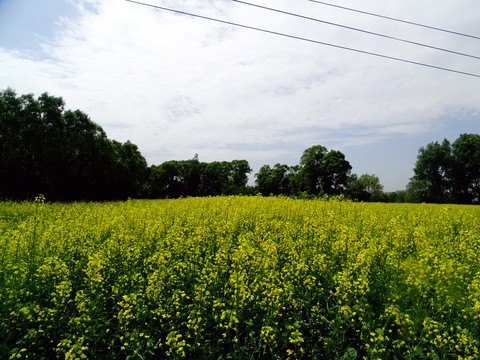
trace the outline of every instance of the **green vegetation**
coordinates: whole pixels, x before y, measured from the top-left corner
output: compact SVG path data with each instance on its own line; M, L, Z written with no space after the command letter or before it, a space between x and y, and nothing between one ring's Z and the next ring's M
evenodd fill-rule
M437 142L430 143L425 147L420 148L417 161L414 170L415 174L408 186L407 193L410 201L438 202L443 203L447 202L468 203L480 203L480 135L470 134L463 134L452 144L445 138L441 144Z
M290 166L278 163L272 167L264 164L255 175L256 186L247 185L251 168L247 160L200 162L197 154L190 160L168 160L161 164L148 166L137 146L129 141L122 143L107 138L106 133L85 114L79 110L64 110L64 99L44 93L36 99L31 94L19 96L11 89L0 91L0 199L31 199L38 194L45 194L50 201L111 200L134 198L174 198L191 196L252 195L259 193L266 196L280 194L295 197L320 197L324 195L340 195L361 201L458 203L475 204L480 202L480 135L463 134L452 144L447 141L431 143L420 149L414 169L415 173L406 190L385 194L377 176L370 174L357 175L351 172L352 168L342 152L335 150L328 151L323 145L315 145L304 150L298 165Z
M102 128L90 120L87 115L80 111L64 111L64 103L62 98L50 96L44 92L37 100L31 95L24 95L17 97L13 90L0 91L0 198L19 199L31 199L38 194L43 193L51 200L100 200L125 198L129 196L136 197L141 195L147 168L145 160L138 150L137 146L129 142L123 143L108 139Z
M342 201L342 197L297 200L285 197L218 197L95 203L45 203L41 196L34 202L0 202L0 359L100 358L105 359L230 359L478 359L480 343L480 266L477 258L480 248L480 212L477 206L365 203Z

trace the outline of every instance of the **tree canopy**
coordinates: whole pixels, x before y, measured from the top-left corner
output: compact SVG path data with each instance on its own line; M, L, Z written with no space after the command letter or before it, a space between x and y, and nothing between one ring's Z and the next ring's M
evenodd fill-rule
M149 169L148 186L150 197L157 198L173 198L191 196L210 196L236 194L246 194L248 191L247 187L248 175L252 170L246 160L239 160L205 163L199 161L197 154L195 157L189 160L176 161L176 160L167 161L159 165L152 165Z
M84 113L79 110L65 112L63 99L43 93L36 100L31 94L19 96L11 89L0 92L0 176L1 180L0 197L17 199L30 198L42 193L52 200L83 200L116 199L141 196L144 184L147 165L145 160L138 150L137 146L129 142L122 143L108 139L102 128L96 124Z
M80 110L64 110L64 99L44 93L36 99L31 94L19 96L11 89L0 91L0 198L19 199L32 198L41 193L51 200L69 201L74 200L103 200L124 199L131 197L173 198L183 196L200 196L230 194L242 194L247 192L248 175L252 170L246 160L240 160L206 163L199 162L198 155L189 160L178 161L173 160L148 167L146 161L135 144L128 141L124 143L109 139L103 129Z
M324 193L330 195L337 195L345 192L347 187L347 181L352 167L345 158L344 154L336 150L327 151L326 147L319 145L314 145L304 151L300 159L299 180L301 190L311 194L315 194Z
M461 134L452 144L445 138L442 143L432 142L420 148L418 154L414 169L414 174L407 187L407 200L410 201L443 203L447 202L464 203L480 203L480 135L474 134Z
M276 163L272 169L269 165L263 165L255 176L258 189L259 192L264 195L278 195L282 194L287 195L295 194L295 177L298 171L298 167L291 167L287 165Z
M351 166L345 158L344 154L336 150L328 151L323 145L314 145L304 151L300 159L300 164L295 166L276 163L272 169L269 165L263 165L256 177L256 183L260 192L264 195L273 194L295 195L301 193L306 193L312 195L324 194L333 195L346 194L348 191L349 177L351 170Z
M348 187L349 191L349 195L354 199L361 201L383 201L387 200L383 191L383 186L382 186L378 177L374 175L368 174L364 174L358 177L356 174L352 174L349 179L349 183Z
M386 194L377 176L369 174L358 175L351 173L352 168L342 152L317 145L305 149L300 158L299 164L293 166L277 163L273 166L263 165L255 175L255 186L248 186L248 175L253 171L246 160L200 162L197 154L189 160L170 160L150 167L136 145L129 141L122 143L108 138L104 130L80 110L65 110L65 104L62 98L43 93L37 99L31 94L18 96L11 88L0 91L0 199L29 199L43 193L49 200L105 200L124 199L129 197L172 198L191 196L211 196L237 194L251 194L299 196L342 195L361 201L384 201L480 203L480 134L462 134L451 144L446 138L441 142L432 142L419 149L413 175L406 189Z

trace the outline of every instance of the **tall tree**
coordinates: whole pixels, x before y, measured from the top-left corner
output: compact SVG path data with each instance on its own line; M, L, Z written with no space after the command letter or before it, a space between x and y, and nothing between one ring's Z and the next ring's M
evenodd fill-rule
M200 163L198 159L198 155L195 155L192 159L179 162L179 178L183 186L184 191L183 196L200 196L201 172L201 168Z
M272 193L273 195L274 187L272 183L272 168L268 165L264 165L259 169L259 173L255 174L255 182L257 186L259 192L264 196Z
M246 160L233 160L230 164L230 174L231 172L230 179L231 185L238 187L246 187L248 180L248 175L252 170L249 164Z
M117 179L115 183L111 184L116 190L115 198L130 197L139 197L143 195L143 189L146 181L147 165L145 160L139 151L137 146L129 141L123 144L115 141L112 141L115 153L114 164L114 169L110 177Z
M150 169L150 196L154 198L177 198L184 195L185 193L180 174L180 165L178 161L171 160L173 161L166 161L159 165L153 165Z
M322 166L323 160L328 150L323 146L319 145L315 145L305 150L302 155L300 160L300 164L301 168L299 172L299 176L302 184L302 190L306 191L311 194L318 194L322 189Z
M229 178L228 183L223 192L227 195L237 195L244 194L245 192L248 180L248 175L252 170L249 164L246 160L234 160L229 163Z
M201 191L201 195L206 196L215 196L223 194L225 190L229 183L230 171L230 163L226 161L215 161L208 163L202 163Z
M38 101L40 109L40 117L41 125L37 128L41 134L32 139L33 143L37 143L36 155L39 159L37 161L41 166L39 170L43 186L46 192L53 197L58 198L64 190L65 178L65 174L63 166L66 149L69 144L65 144L65 125L63 117L64 105L64 100L60 97L51 96L47 93L44 93L39 96Z
M87 115L79 110L73 111L67 110L63 115L65 130L65 142L69 145L65 147L63 165L63 171L67 180L66 183L67 189L64 189L62 196L71 199L95 199L106 189L99 184L105 182L106 175L103 171L108 169L106 162L104 147L101 143L105 143L110 145L106 135L100 126L91 121Z
M450 177L453 184L453 194L457 202L468 203L480 203L480 135L476 134L461 134L457 140L452 145L452 152L453 164L451 168Z
M349 174L351 170L351 166L345 158L344 154L339 151L333 150L327 153L327 149L320 145L315 145L305 150L300 160L300 169L298 175L300 179L302 190L312 194L317 194L323 192L332 195L343 193L346 189Z
M414 174L412 186L416 188L417 195L422 201L442 203L450 200L451 187L452 185L449 176L450 170L452 166L451 147L450 142L445 138L442 143L434 142L430 143L426 146L419 149L416 163L414 169Z
M27 154L22 149L24 144L23 133L24 128L23 107L22 99L17 97L15 92L10 88L0 92L0 195L6 197L16 197L22 188L25 190L27 184L23 181L27 178L28 171L32 169L25 163L25 159L31 154Z
M439 202L480 203L480 135L474 134L461 134L452 145L446 138L442 143L434 142L430 143L425 147L420 147L414 170L414 175L407 187L406 197L408 201Z
M335 150L330 150L324 157L320 165L322 190L329 195L338 195L345 192L349 176L352 168L349 162L345 159L345 155L339 151Z
M198 162L198 154L193 159L181 161L168 161L156 166L149 167L149 182L150 196L156 198L163 198L168 197L175 198L181 196L210 196L245 193L248 179L247 174L252 170L246 160L239 160L205 163Z
M100 200L125 198L129 196L138 196L139 190L143 185L146 167L146 163L135 145L129 142L123 144L109 140L101 127L90 120L87 115L78 110L74 111L64 111L64 102L62 98L43 94L36 99L31 94L18 97L13 90L9 89L0 92L0 197L20 199L31 198L41 193L45 194L49 200Z

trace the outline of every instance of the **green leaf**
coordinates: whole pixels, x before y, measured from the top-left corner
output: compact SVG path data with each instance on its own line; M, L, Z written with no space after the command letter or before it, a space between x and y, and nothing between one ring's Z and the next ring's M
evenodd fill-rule
M355 360L357 357L357 352L354 348L350 347L348 347L345 352L343 359L348 360Z

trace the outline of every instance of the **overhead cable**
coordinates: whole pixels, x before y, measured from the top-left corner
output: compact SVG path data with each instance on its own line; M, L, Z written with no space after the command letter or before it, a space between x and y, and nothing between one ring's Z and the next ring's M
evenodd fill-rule
M480 74L471 73L433 65L410 60L400 58L377 53L362 50L339 45L328 43L306 38L260 28L246 25L200 15L174 9L168 8L133 0L124 0L128 2L170 12L174 13L203 19L224 24L248 29L262 32L275 35L317 44L364 54L397 61L445 71L480 78Z
M369 31L357 28L335 23L315 18L305 16L293 13L259 5L239 0L231 0L234 2L255 7L262 9L271 11L292 16L304 19L335 26L372 35L403 42L415 45L437 50L454 54L477 59L480 59L480 56L473 55L446 49L429 45L408 40L391 36Z
M368 15L382 18L390 20L408 24L417 26L434 30L448 33L452 34L471 38L476 39L480 39L480 37L459 32L449 30L437 27L435 27L418 23L387 16L382 15L355 9L342 6L321 1L315 0L308 0L308 1L324 5L342 9Z

